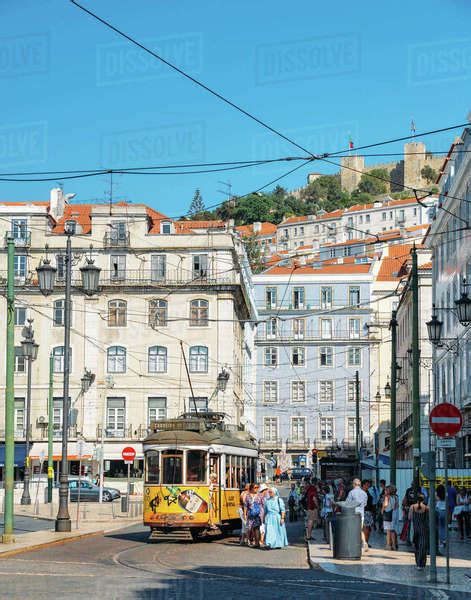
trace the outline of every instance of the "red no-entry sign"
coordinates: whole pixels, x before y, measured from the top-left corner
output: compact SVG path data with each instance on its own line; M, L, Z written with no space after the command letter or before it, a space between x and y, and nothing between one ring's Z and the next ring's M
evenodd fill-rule
M454 405L450 403L441 403L434 407L430 414L429 419L430 426L433 432L440 437L451 437L456 435L460 430L462 426L462 416L460 410Z
M127 463L132 463L134 460L136 456L136 452L134 448L130 447L125 447L122 451L122 456L123 460Z

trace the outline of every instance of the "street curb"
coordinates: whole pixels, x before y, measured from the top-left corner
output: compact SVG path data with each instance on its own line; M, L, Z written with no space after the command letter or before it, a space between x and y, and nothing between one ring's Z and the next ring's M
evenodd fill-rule
M65 544L76 541L105 534L104 530L100 530L93 532L89 532L71 537L63 538L46 542L31 545L2 552L0 552L0 559L9 557L37 550Z

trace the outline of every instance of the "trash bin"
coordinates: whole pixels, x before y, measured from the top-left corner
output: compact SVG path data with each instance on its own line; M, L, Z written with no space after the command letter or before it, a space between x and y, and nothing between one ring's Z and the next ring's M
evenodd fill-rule
M360 560L362 547L361 540L361 515L355 511L354 507L342 506L342 512L335 515L335 526L333 529L333 558L337 559L354 560Z
M128 512L129 501L129 497L127 494L123 494L122 496L121 494L121 512Z

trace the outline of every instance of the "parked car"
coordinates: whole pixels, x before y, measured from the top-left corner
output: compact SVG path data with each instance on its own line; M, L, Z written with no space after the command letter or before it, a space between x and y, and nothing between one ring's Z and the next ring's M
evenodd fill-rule
M293 468L291 474L291 479L294 480L300 480L304 478L305 477L310 477L312 476L312 472L310 469L306 468Z
M87 480L81 479L80 484L80 502L99 502L100 487ZM103 487L103 502L111 502L116 499L119 499L121 495L119 490L107 487ZM70 502L78 502L79 483L78 478L69 480Z

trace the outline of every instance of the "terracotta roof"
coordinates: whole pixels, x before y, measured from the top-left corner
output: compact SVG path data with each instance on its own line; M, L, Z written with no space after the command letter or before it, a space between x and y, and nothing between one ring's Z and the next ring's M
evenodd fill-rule
M430 261L431 262L427 262L421 265L419 265L419 268L422 269L427 270L431 270L432 268L432 262Z
M49 201L30 201L18 202L4 201L0 201L0 205L11 206L26 206L30 205L41 206L49 206Z
M392 245L388 247L388 256L382 258L377 278L378 281L398 281L407 274L407 264L410 259L410 252L413 246L412 244L400 244L396 245Z
M64 208L64 215L57 222L52 231L53 233L62 234L64 233L64 229L65 221L70 220L75 220L80 225L83 234L87 234L91 233L92 226L91 225L91 218L92 204L66 204Z
M294 274L318 275L330 274L334 275L339 274L358 274L369 273L371 266L370 262L366 264L339 264L323 265L317 268L307 265L295 265ZM293 271L293 266L274 266L262 274L267 275L290 275Z
M312 249L313 247L313 245L302 245L304 246L299 246L295 249L298 250L305 250Z
M190 233L193 231L200 229L225 229L226 225L224 221L220 220L208 220L204 221L190 220L184 220L180 221L175 221L174 224L176 233Z
M344 211L344 209L336 209L338 210L331 211L317 217L316 216L316 220L325 220L335 218L339 218L343 215Z
M235 228L242 236L247 236L254 235L261 236L272 235L276 234L277 229L277 225L267 222L261 222L259 231L254 231L254 224L242 225Z
M308 216L291 216L281 222L280 225L302 222L309 220Z

